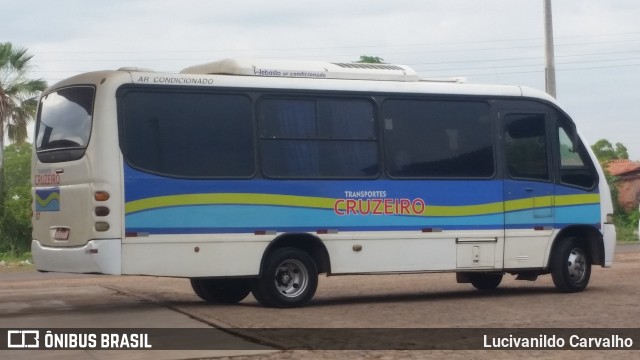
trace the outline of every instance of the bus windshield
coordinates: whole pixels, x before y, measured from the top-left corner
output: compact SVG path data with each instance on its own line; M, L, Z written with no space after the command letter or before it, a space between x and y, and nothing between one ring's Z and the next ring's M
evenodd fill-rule
M93 111L93 101L95 93L95 88L88 86L77 86L62 89L45 95L41 100L36 132L36 149L42 162L66 161L75 160L82 157L85 149L88 144L91 132Z

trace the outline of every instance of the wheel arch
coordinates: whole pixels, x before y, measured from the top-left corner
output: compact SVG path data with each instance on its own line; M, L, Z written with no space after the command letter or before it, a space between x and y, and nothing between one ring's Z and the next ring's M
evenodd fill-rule
M322 273L331 274L330 258L326 247L320 238L314 235L307 233L287 233L278 236L268 245L263 254L260 265L260 272L259 277L261 277L265 262L269 254L274 251L281 248L288 247L296 248L304 251L308 253L316 264L319 274Z
M570 238L574 238L585 245L590 260L592 264L604 266L605 262L605 254L603 236L595 227L588 225L571 225L562 229L555 238L549 252L546 257L547 261L547 269L550 265L549 260L560 244Z

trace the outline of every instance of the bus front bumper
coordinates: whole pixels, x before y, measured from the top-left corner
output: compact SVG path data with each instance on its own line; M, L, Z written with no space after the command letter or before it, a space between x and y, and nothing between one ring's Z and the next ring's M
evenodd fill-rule
M120 239L103 239L99 240L90 240L86 245L79 247L52 247L42 246L38 240L32 240L31 249L33 259L37 270L51 272L84 273L94 273L116 275L121 275L121 243Z

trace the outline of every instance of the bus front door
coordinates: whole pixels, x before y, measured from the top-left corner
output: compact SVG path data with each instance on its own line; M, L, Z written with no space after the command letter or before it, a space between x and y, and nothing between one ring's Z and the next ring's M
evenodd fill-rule
M539 268L544 266L544 256L548 241L553 231L554 217L554 188L550 173L547 128L547 112L515 112L505 114L503 121L505 176L504 184L505 200L505 236L504 269L516 269Z

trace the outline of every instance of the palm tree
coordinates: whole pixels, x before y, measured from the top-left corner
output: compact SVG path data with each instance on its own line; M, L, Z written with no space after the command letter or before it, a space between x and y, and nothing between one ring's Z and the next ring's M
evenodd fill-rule
M385 63L384 59L377 56L375 56L361 55L359 61L358 59L357 63L366 63L381 64L385 64Z
M31 67L29 63L33 56L28 54L26 49L14 47L10 42L0 43L0 180L3 172L5 129L8 140L18 143L24 142L27 138L27 125L35 117L37 104L37 96L48 86L43 79L31 80L26 77Z
M48 86L43 79L31 80L26 77L30 66L29 62L33 56L28 54L26 49L16 48L9 42L0 43L0 210L3 206L4 200L4 151L5 129L8 139L17 143L23 143L27 138L27 125L35 117L37 105L37 96Z

